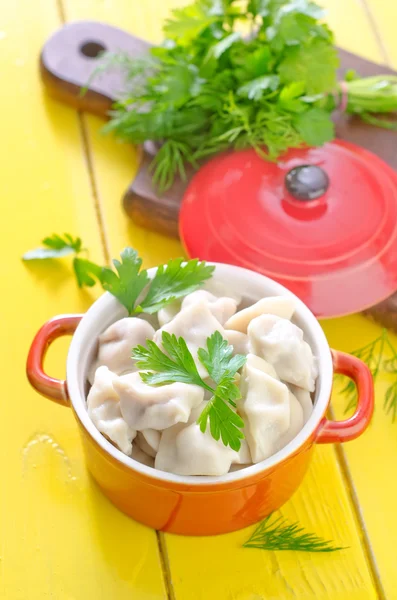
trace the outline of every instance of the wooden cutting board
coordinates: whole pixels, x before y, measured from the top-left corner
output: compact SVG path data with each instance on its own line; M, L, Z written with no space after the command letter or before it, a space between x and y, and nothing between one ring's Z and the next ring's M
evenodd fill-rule
M43 82L50 95L78 110L85 111L107 119L109 110L123 88L122 71L114 70L100 74L90 83L90 77L98 64L95 60L101 51L117 52L123 51L132 56L138 56L146 52L150 46L148 42L115 27L98 22L82 21L66 25L52 35L43 48L40 59L40 69ZM151 182L150 163L156 151L154 144L146 143L143 148L139 171L124 195L123 204L127 213L138 225L155 230L170 236L178 237L178 215L181 200L194 170L188 169L186 183L178 178L166 193L159 195ZM362 146L375 153L397 170L397 155L396 132L374 127L346 114L335 113L336 132L338 137ZM339 48L340 64L339 75L342 79L346 70L353 69L363 76L395 72L386 67L375 64ZM397 332L397 294L366 312L388 327L393 327ZM81 88L88 85L87 92L82 96Z

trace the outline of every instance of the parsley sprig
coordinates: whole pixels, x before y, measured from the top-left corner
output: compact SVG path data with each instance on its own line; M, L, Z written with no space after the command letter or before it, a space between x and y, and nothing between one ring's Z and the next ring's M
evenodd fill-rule
M22 258L25 261L56 259L62 258L70 255L74 255L73 263L73 268L79 288L85 286L90 287L94 286L101 273L102 268L94 263L80 256L83 253L88 251L83 246L82 241L80 237L74 237L68 233L64 233L63 236L54 233L50 236L46 237L42 240L43 247L36 248L25 253Z
M179 382L197 385L213 394L197 421L202 432L205 433L209 421L211 435L216 440L222 439L223 444L237 451L241 448L241 439L245 439L242 430L244 423L241 417L232 409L236 406L235 400L241 397L239 389L235 382L235 376L237 372L246 362L246 357L242 355L233 355L233 349L217 330L206 340L206 348L198 349L198 358L205 368L216 385L214 387L205 382L199 374L192 355L184 339L167 332L162 332L162 345L165 352L153 341L147 340L147 347L139 346L135 347L132 352L132 358L137 361L138 368L145 370L140 372L141 380L150 385L161 385Z
M114 270L108 267L102 267L78 255L85 250L80 238L66 234L62 237L56 234L42 241L44 248L38 248L28 252L22 257L24 261L55 259L74 254L73 267L79 287L87 286L92 288L98 280L104 290L114 295L127 310L129 315L141 313L154 313L171 302L196 290L213 275L214 267L196 259L187 261L182 258L172 259L165 264L158 267L155 276L151 279L147 271L142 268L142 260L133 248L127 247L120 253L121 260L113 259Z
M275 551L284 551L323 552L333 552L345 549L339 546L335 546L331 541L325 540L312 533L306 533L299 523L288 523L281 516L272 521L272 513L259 524L249 539L243 545L243 547Z

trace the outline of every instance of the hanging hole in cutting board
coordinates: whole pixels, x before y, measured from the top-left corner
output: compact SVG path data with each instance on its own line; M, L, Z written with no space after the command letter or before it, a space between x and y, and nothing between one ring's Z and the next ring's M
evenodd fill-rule
M107 50L105 46L102 44L98 42L93 41L89 41L82 44L79 49L81 53L85 56L89 58L97 58L100 53Z

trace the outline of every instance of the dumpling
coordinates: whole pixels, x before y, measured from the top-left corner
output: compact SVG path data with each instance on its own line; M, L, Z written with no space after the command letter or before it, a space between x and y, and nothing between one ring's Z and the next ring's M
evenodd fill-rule
M233 330L225 329L224 334L225 339L227 339L228 343L233 346L233 354L240 354L247 355L249 352L249 340L248 336L244 333L237 331Z
M163 430L179 422L187 423L191 410L202 402L204 394L203 388L193 385L179 382L160 386L152 386L144 383L138 371L116 378L113 384L115 390L119 396L121 413L128 424L135 429L141 431L147 429Z
M303 410L301 405L293 394L289 391L290 409L290 425L288 429L279 439L275 444L275 451L281 450L283 448L291 441L293 440L302 428L304 424L304 419Z
M229 446L225 446L221 440L216 441L212 436L208 427L204 434L196 422L206 403L202 404L192 411L190 418L187 424L180 423L165 430L162 434L157 455L155 459L155 468L181 475L206 475L219 476L227 473L232 463L242 464L243 460L251 463L247 445L243 443L239 452L232 450Z
M226 329L231 329L246 333L249 323L255 318L261 315L266 314L275 315L287 319L291 319L295 310L295 303L292 297L286 296L276 296L264 298L254 304L238 312L229 318L224 325Z
M92 371L89 375L89 379L92 384L95 374L95 368L102 366L107 366L114 373L118 375L136 370L135 364L131 357L132 348L138 344L145 345L146 340L153 338L155 331L153 327L146 321L140 318L128 317L116 322L106 329L104 333L99 336L99 342L97 358Z
M209 292L204 290L198 290L193 292L185 297L182 302L182 309L186 308L193 305L198 302L204 302L208 307L213 316L223 325L232 315L234 315L237 309L237 303L233 298L227 297L217 297Z
M132 449L131 458L132 458L140 463L150 467L154 468L154 458L150 456L145 452L135 443L134 444Z
M249 363L249 366L263 372L267 374L271 377L279 380L278 376L274 367L263 359L251 353L247 354L247 363Z
M161 436L160 432L154 429L146 429L137 433L135 442L149 457L155 458L159 445Z
M280 379L309 391L313 391L317 371L312 351L309 345L303 338L303 331L298 327L286 319L271 315L263 315L250 322L248 333L252 351L273 365Z
M204 285L203 289L209 292L218 298L223 297L227 297L231 298L235 301L237 305L241 303L242 299L242 295L229 285L228 285L213 277L206 281Z
M202 300L181 310L174 319L155 333L154 338L155 343L161 347L162 333L165 331L178 337L183 337L193 357L199 373L202 378L208 377L208 372L198 359L197 352L199 348L206 348L206 341L215 331L219 331L223 336L225 331L219 322L210 311L207 304Z
M289 391L286 385L274 378L274 370L272 366L256 356L249 354L246 363L243 368L240 387L242 398L237 401L237 408L245 423L245 432L253 463L260 462L275 453L277 444L283 435L287 432L290 425L290 406Z
M158 319L160 327L162 327L168 323L180 312L181 306L181 300L175 300L175 301L167 305L159 310L157 314Z
M130 455L132 448L132 441L136 435L136 430L130 427L122 417L118 395L114 389L113 384L117 377L105 366L101 366L96 371L94 382L87 399L88 413L90 417L97 429L113 442L125 454Z
M303 425L307 422L311 415L313 411L313 404L311 396L308 391L298 387L290 384L289 387L291 391L301 405L303 413Z

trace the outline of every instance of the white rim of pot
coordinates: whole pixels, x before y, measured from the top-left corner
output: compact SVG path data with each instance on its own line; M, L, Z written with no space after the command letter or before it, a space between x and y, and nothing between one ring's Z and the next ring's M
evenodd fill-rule
M333 371L331 352L324 333L318 321L305 304L298 298L283 286L263 275L237 266L218 263L208 263L217 267L213 277L220 280L240 293L243 289L248 297L252 288L256 289L251 297L259 299L258 290L264 287L262 294L269 295L292 296L297 304L294 318L304 331L306 340L310 343L316 357L319 374L316 384L314 408L310 418L295 438L278 452L265 460L221 476L183 476L162 471L145 465L127 456L110 443L97 429L88 415L84 390L87 370L89 349L84 353L87 344L92 350L99 334L112 323L127 315L124 308L110 293L105 293L94 303L83 317L73 336L67 357L67 384L71 403L78 418L90 436L97 442L100 447L117 461L134 471L160 482L174 483L188 485L214 485L242 481L276 466L299 449L317 428L326 410L331 395ZM153 276L156 269L149 270L149 275Z

